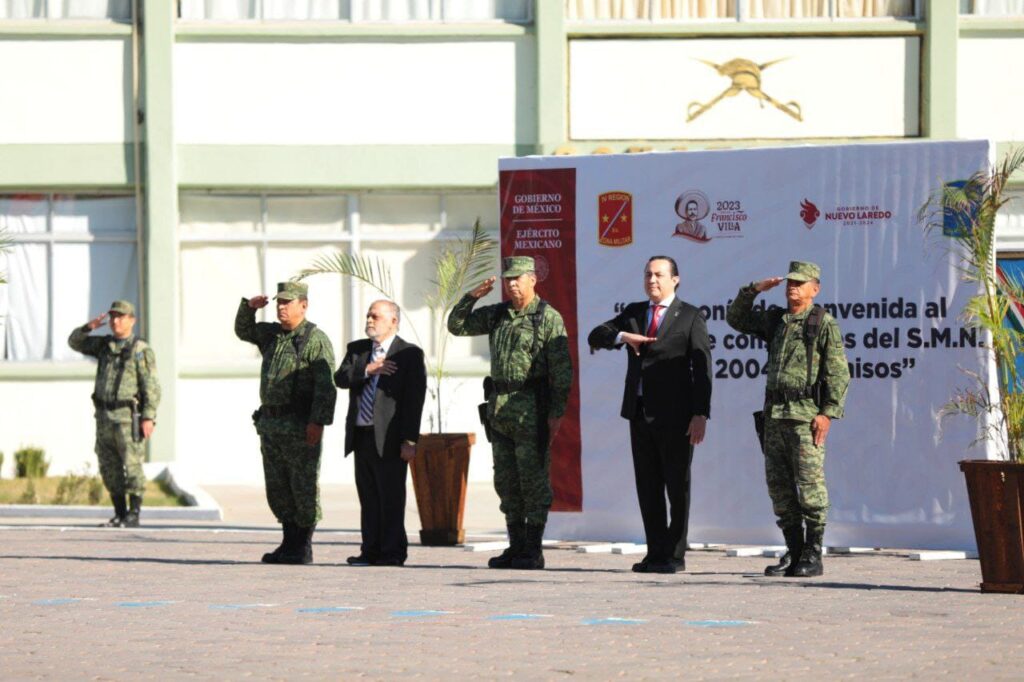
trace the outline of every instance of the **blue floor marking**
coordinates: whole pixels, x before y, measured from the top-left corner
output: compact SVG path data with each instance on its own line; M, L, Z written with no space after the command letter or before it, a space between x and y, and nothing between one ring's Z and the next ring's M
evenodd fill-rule
M268 608L276 605L273 604L254 603L256 604L213 604L209 605L209 608L215 610L249 610L263 608Z
M449 614L452 612L433 610L410 610L408 611L396 611L391 613L391 617L402 618L423 618Z
M750 621L736 620L698 620L694 621L686 621L686 624L691 626L708 628L725 627L741 627L754 624Z
M632 625L646 623L647 621L643 619L632 619L613 617L607 618L595 618L585 619L581 622L586 625L594 625L617 624Z
M332 613L342 613L362 610L361 607L339 607L334 606L330 607L317 607L299 608L295 610L299 613L311 613L315 614Z
M160 607L169 605L173 603L172 601L145 601L143 602L119 602L115 605L125 608L139 608Z
M491 616L487 620L496 621L519 621L538 620L548 618L552 616L537 614L503 614Z

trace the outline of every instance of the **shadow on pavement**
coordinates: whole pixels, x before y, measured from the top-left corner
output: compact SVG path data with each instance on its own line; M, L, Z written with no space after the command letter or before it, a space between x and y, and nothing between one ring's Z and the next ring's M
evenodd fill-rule
M68 561L101 562L148 563L179 565L244 565L260 563L258 559L253 561L243 561L208 559L172 559L149 557L113 557L91 556L60 556L50 555L42 556L20 555L0 555L0 560L49 560Z

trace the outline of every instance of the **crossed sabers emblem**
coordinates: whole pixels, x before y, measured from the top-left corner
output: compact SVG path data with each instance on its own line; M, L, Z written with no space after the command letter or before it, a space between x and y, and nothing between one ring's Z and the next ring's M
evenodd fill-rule
M780 59L758 65L749 60L737 58L721 64L717 64L704 60L697 60L712 67L721 75L731 78L731 85L719 95L705 104L695 101L690 103L687 110L687 123L692 121L710 109L722 100L746 92L758 100L762 109L766 101L798 121L802 121L802 113L799 103L792 101L785 104L776 100L764 92L761 87L761 73L768 67L784 60Z

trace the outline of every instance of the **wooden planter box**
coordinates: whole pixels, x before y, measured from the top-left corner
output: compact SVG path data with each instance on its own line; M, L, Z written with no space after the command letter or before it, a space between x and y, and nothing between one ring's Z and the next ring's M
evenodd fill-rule
M1024 593L1024 499L1024 464L1006 461L982 460L959 461L960 470L965 474L982 574L981 590L985 592Z
M417 453L411 464L413 483L421 523L420 540L422 545L454 545L464 543L465 531L463 525L467 484L470 450L475 441L475 434L471 433L421 435L417 445Z

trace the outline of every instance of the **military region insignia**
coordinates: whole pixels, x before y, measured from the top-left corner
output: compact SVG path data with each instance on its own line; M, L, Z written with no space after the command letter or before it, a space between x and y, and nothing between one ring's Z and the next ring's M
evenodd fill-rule
M633 224L632 195L626 192L618 191L612 191L598 195L598 243L605 246L616 247L625 246L633 243Z
M784 103L765 93L762 87L762 72L769 67L786 59L779 59L759 64L747 59L737 58L720 64L702 59L698 60L712 68L720 75L730 79L730 84L725 90L705 103L697 101L691 102L687 110L687 122L691 122L712 108L724 99L736 96L744 92L756 99L763 109L766 102L798 121L802 121L802 112L799 103L792 101Z

